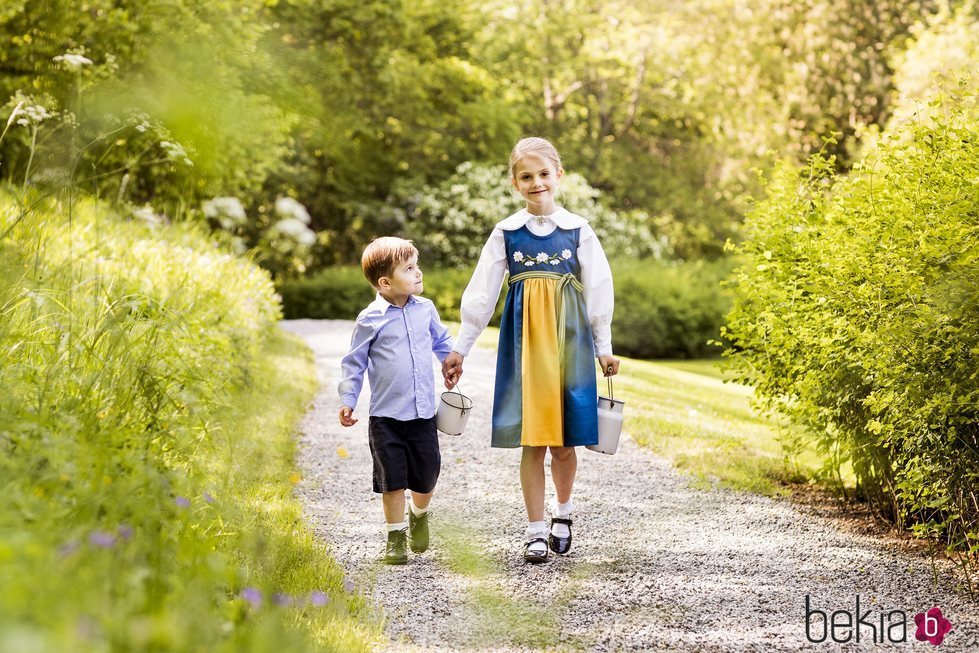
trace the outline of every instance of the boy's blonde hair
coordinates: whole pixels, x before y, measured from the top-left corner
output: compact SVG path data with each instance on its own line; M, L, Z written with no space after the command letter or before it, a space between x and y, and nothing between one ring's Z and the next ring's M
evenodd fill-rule
M362 255L361 264L364 275L373 287L377 287L379 278L392 275L396 266L418 255L418 250L410 240L394 237L379 237L372 241L365 249Z
M513 148L510 155L509 172L512 179L514 176L514 168L521 158L530 153L535 153L540 155L549 160L554 164L555 170L562 170L560 157L555 147L546 139L539 137L527 137L518 141Z

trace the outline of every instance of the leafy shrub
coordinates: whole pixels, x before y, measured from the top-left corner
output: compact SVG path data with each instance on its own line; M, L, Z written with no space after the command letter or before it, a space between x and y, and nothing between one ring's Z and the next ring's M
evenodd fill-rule
M730 269L730 261L673 263L615 259L612 263L615 292L615 311L613 321L613 347L616 353L638 358L701 358L721 353L716 347L709 345L708 341L717 339L731 300L728 293L721 288L721 282Z
M32 211L0 194L0 419L0 556L5 577L0 592L0 649L7 651L198 650L309 651L315 630L337 625L349 635L362 627L348 618L341 575L296 524L300 512L291 499L292 421L301 413L316 383L307 361L280 371L274 361L289 358L275 327L280 313L269 276L252 264L217 250L197 229L181 226L159 229L121 220L97 203L37 202ZM333 595L338 605L297 620L299 610L271 606L269 589L312 598L322 605ZM338 648L357 645L355 634ZM273 393L282 403L263 405Z
M930 124L908 124L884 136L875 150L847 176L833 176L831 160L816 156L802 173L783 168L770 180L767 197L747 216L747 241L738 248L747 260L736 277L737 300L728 320L729 354L769 407L779 409L810 429L823 451L852 462L861 492L881 515L918 531L942 536L949 545L974 551L979 542L979 384L976 373L979 337L979 242L976 221L979 210L979 133L974 97L944 104L944 119Z
M641 358L697 358L714 353L706 341L716 339L730 302L719 283L730 267L726 261L711 263L698 262L670 264L647 259L642 261L616 260L613 264L616 304L613 326L613 345L616 353ZM336 267L327 269L307 279L283 282L279 287L286 318L353 319L372 300L374 293L357 267ZM470 269L430 269L425 272L425 296L435 303L444 321L459 321L461 298L472 273ZM496 313L489 324L499 325L506 288L501 293Z
M376 294L365 278L360 267L348 266L339 266L325 269L308 278L284 281L277 287L282 299L284 316L288 319L355 319L362 309L373 300ZM422 296L434 302L443 321L459 321L461 298L470 278L472 270L451 269L435 270L426 269L422 260L425 290ZM498 325L502 309L502 292L500 304L491 324Z
M506 166L484 165L467 162L459 165L454 174L437 184L429 185L413 180L401 181L395 184L392 194L384 205L376 208L382 215L382 221L414 241L421 254L421 260L443 267L464 268L474 266L484 243L496 223L524 207L525 203L512 188ZM667 243L653 234L647 216L641 212L619 213L605 206L600 191L590 186L582 175L570 172L561 180L559 204L571 211L586 217L608 251L614 251L624 256L659 256L667 251Z

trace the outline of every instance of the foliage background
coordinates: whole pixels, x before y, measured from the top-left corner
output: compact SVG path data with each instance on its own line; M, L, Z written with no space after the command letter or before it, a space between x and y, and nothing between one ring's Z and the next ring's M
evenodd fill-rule
M203 201L231 195L240 201L246 218L229 230L279 278L330 264L354 262L366 241L401 225L397 218L418 211L451 223L456 218L420 198L438 203L452 183L478 181L475 170L502 165L515 138L530 133L551 137L565 156L566 169L598 193L593 214L622 214L637 230L622 255L649 255L665 251L682 259L719 257L726 238L737 238L747 198L759 189L753 168L768 170L777 159L804 161L832 133L839 135L828 151L841 171L858 159L862 142L895 115L897 83L920 93L930 82L928 70L955 74L947 59L954 44L959 69L969 64L976 20L973 2L867 0L754 3L743 0L596 2L585 0L326 2L304 0L226 2L17 0L0 10L0 97L28 96L54 113L37 145L31 174L25 168L31 155L27 130L14 130L0 147L0 177L54 186L74 179L89 191L132 210L149 204L157 215L204 220ZM277 197L295 197L307 208L316 241L300 248L270 237ZM85 55L92 63L74 69L53 60L66 53ZM451 258L430 261L435 266L457 265Z
M976 242L975 62L979 56L979 10L973 0L628 0L200 0L11 0L0 5L0 282L1 465L6 501L0 515L0 564L15 571L0 596L2 649L52 636L50 649L74 648L74 638L182 650L189 642L164 639L192 622L201 641L238 650L300 649L313 641L342 650L366 648L374 632L332 567L321 567L288 499L289 425L309 387L271 386L275 365L300 366L268 338L282 299L287 316L353 316L371 292L353 266L372 237L396 233L418 241L431 295L449 320L490 226L518 206L502 171L511 145L522 135L541 134L556 142L568 170L562 202L591 219L614 265L617 287L616 350L638 356L704 357L724 345L764 402L806 428L831 461L827 479L851 461L863 495L881 516L944 542L967 559L977 553L975 402ZM256 435L272 428L252 421L251 438L224 439L217 425L243 422L251 392L292 396L279 420L273 479L240 474L232 442L257 456ZM112 564L108 549L122 546L135 575L123 589L98 583ZM331 599L326 612L267 604L275 590L293 597L323 590ZM225 478L247 498L226 503L207 489L215 477ZM94 616L69 613L58 596L107 607ZM61 579L32 594L32 580L54 568ZM266 612L243 597L249 582L264 592ZM50 604L50 622L26 624ZM735 266L734 284L719 283Z

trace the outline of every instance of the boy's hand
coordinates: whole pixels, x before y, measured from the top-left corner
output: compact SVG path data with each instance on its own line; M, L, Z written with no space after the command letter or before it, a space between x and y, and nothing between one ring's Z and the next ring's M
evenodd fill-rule
M463 371L463 363L464 357L457 352L453 351L444 360L442 366L442 371L446 388L451 389L458 383L461 378Z
M348 406L342 406L339 412L339 420L342 426L348 427L356 424L359 420L352 418L353 409Z
M604 375L607 377L616 375L618 373L620 362L617 358L611 355L603 355L598 357L599 362Z

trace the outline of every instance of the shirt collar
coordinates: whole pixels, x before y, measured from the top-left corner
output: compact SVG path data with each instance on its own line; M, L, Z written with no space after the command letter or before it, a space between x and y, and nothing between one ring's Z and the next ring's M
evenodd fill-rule
M367 308L371 311L376 311L382 314L386 312L388 308L399 308L390 303L378 293L377 293L374 300ZM411 295L406 303L404 308L406 308L410 305L418 301L414 295Z
M571 229L578 228L588 223L586 219L563 208L558 208L555 212L546 217L555 223L559 228L566 229ZM539 216L532 215L527 209L522 209L496 225L503 230L508 231L513 231L521 228L529 221Z

